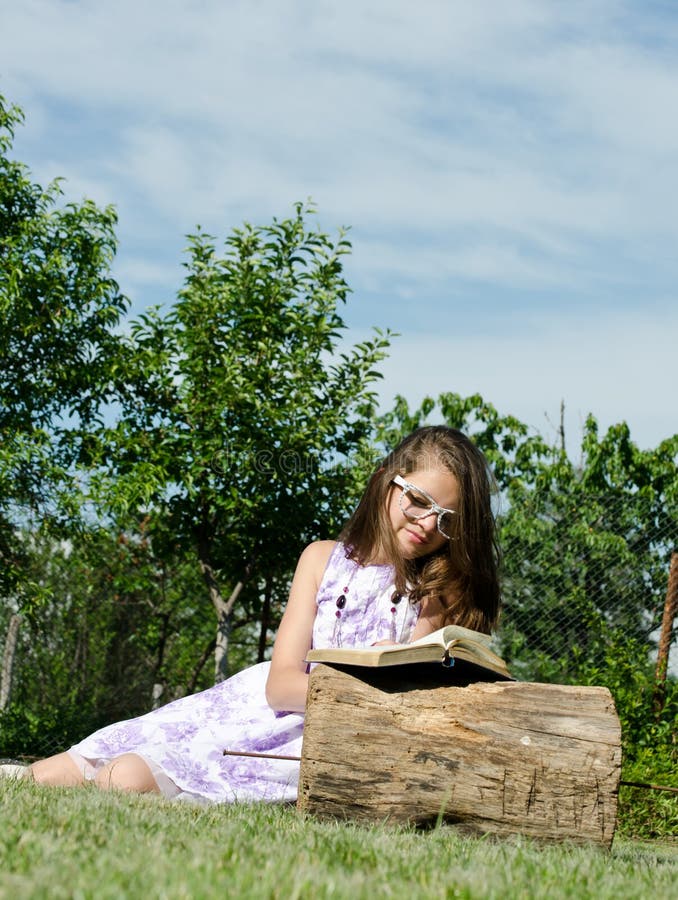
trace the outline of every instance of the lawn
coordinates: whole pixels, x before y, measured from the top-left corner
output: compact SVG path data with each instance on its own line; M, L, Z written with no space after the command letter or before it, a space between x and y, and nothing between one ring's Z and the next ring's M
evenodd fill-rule
M201 807L169 803L157 798L100 793L94 789L47 789L28 783L0 782L3 825L0 837L0 898L97 898L282 898L484 898L616 898L674 898L678 875L678 846L665 843L640 843L616 836L612 851L569 845L540 845L522 838L503 840L462 836L446 825L428 832L382 826L369 828L304 819L291 807L238 805Z

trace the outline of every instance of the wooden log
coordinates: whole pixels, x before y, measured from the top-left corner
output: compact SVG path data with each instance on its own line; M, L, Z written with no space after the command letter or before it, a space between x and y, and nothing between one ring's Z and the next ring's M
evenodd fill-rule
M298 809L320 817L372 822L412 823L427 826L443 820L469 831L502 835L518 833L546 840L566 840L611 846L616 823L618 790L621 768L620 726L611 695L606 688L501 681L437 685L410 665L386 670L317 665L310 677L299 784Z

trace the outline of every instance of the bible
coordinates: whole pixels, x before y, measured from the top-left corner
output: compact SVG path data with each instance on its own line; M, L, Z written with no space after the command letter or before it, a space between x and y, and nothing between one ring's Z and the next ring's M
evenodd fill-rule
M333 663L340 665L379 668L407 664L438 663L447 668L453 667L457 659L493 673L503 679L514 680L504 660L490 648L491 636L456 625L449 625L410 643L354 648L320 648L309 650L305 661L315 663Z

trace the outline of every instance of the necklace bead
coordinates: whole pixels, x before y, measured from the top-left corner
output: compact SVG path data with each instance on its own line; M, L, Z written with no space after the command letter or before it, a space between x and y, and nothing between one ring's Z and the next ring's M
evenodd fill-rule
M394 581L386 582L386 576L392 575L392 568L384 566L364 567L352 560L347 551L346 559L351 561L340 575L343 581L339 595L335 595L334 604L334 621L329 646L342 647L344 643L342 628L347 628L352 623L357 627L361 616L365 615L367 621L379 627L381 636L390 635L391 643L406 642L410 637L418 616L419 604L411 601L407 591L402 593L395 589ZM373 604L378 604L376 611Z

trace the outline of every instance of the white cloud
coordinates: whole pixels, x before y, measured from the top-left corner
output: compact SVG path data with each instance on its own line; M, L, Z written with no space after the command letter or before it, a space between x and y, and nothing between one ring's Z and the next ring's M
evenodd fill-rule
M409 248L403 254L403 248L392 242L354 236L354 254L361 284L372 292L391 289L392 294L407 297L421 296L421 286L426 284L430 291L432 286L444 297L449 285L460 279L493 283L502 282L534 289L540 287L555 287L564 275L564 269L555 269L553 261L527 257L510 239L500 234L470 241L461 234L454 234L442 245L432 244Z
M129 285L139 287L147 285L157 285L164 287L167 283L169 274L166 267L148 261L144 258L130 256L119 262L116 267L116 276L129 289ZM175 272L177 288L183 277L178 264Z
M115 140L109 150L130 187L138 184L162 214L168 196L180 209L210 207L196 181L209 179L213 196L228 196L228 186L260 203L279 184L289 198L299 183L353 220L369 221L380 227L395 218L424 219L434 224L497 224L525 233L556 228L625 230L654 182L647 161L670 158L678 135L673 116L664 115L678 86L675 60L656 59L614 36L606 47L601 23L590 37L582 27L614 9L614 5L528 3L424 3L425 15L405 3L355 4L218 4L165 3L162 17L149 5L128 2L94 8L45 0L16 9L5 66L23 88L49 86L50 95L85 106L88 115L122 116L122 146ZM663 173L663 191L676 189L676 175ZM565 40L558 28L575 28L574 40ZM41 30L28 28L28 19L43 22ZM662 227L675 228L667 215Z

